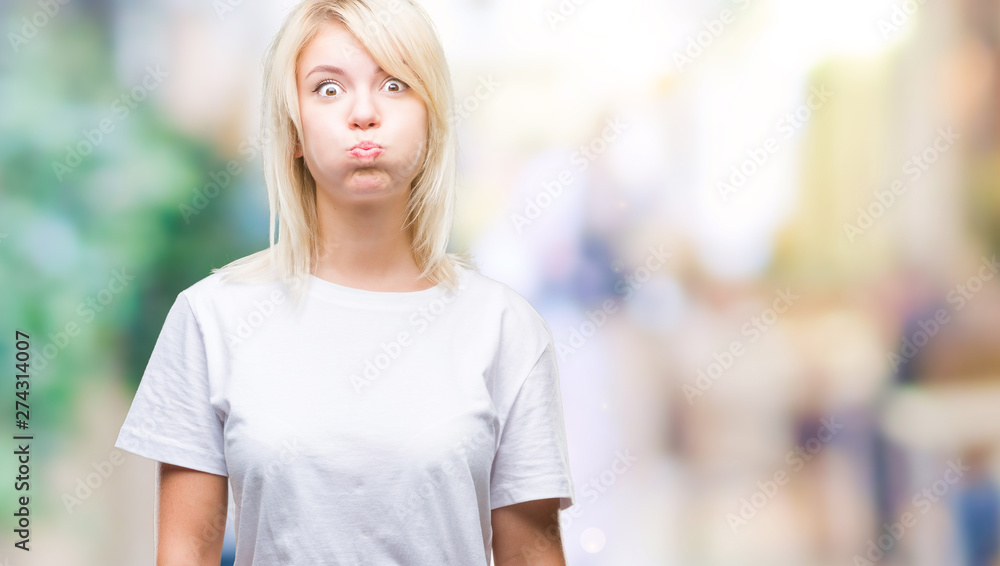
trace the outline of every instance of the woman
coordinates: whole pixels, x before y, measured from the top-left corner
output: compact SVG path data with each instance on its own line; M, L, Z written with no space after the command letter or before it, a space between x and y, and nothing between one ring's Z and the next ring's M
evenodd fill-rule
M379 565L564 564L557 512L574 503L553 339L547 324L526 300L505 285L480 274L466 257L446 252L455 190L455 136L449 116L453 96L448 68L432 24L422 7L405 0L308 0L294 7L271 45L265 61L263 130L269 134L263 161L271 211L271 247L221 268L179 293L168 314L115 446L157 461L157 565L219 564L230 484L235 503L236 565Z

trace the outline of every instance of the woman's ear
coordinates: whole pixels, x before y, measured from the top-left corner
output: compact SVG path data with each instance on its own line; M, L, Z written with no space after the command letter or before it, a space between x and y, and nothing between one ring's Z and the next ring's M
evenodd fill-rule
M301 146L297 141L295 144L295 150L294 157L297 158L301 158L303 155L301 148Z

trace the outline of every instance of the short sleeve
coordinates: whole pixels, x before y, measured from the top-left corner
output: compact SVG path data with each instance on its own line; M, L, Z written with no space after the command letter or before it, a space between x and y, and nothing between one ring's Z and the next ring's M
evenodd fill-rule
M223 422L211 404L207 358L202 332L188 299L181 293L170 308L115 444L119 449L162 462L228 477L223 438Z
M501 431L500 442L494 457L490 485L491 509L537 499L560 498L560 511L574 504L574 488L571 476L558 372L554 347L551 338L517 392Z

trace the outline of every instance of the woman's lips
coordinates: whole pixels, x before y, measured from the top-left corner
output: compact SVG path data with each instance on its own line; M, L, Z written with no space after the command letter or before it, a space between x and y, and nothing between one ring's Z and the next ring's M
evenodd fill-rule
M360 147L352 148L349 152L349 154L359 159L366 160L373 159L383 153L384 149L377 146L373 146L368 148Z

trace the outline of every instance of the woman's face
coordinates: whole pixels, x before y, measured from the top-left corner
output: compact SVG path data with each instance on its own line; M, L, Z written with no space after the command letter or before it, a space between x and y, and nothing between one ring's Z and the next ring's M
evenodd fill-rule
M425 104L406 84L383 71L350 32L340 24L329 23L302 50L296 72L298 99L304 139L301 147L296 148L295 157L303 157L317 184L317 189L336 201L407 194L424 155L427 130L427 116ZM355 148L361 142L372 142L381 148L366 150Z

